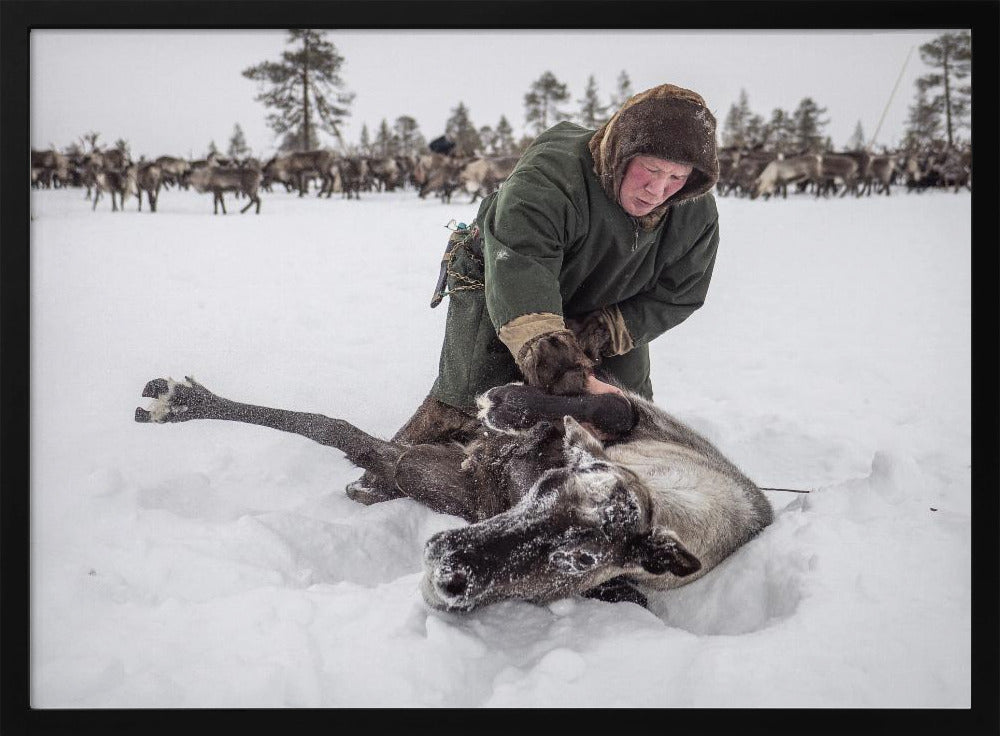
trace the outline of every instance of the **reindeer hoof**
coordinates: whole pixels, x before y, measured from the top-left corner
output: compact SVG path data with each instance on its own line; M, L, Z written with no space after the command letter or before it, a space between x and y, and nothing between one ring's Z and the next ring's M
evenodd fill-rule
M154 399L147 409L137 407L134 416L135 421L141 423L170 423L208 416L207 410L215 396L189 376L182 382L160 378L149 381L143 389L142 396Z
M518 434L533 427L540 417L533 407L533 401L539 390L522 384L507 384L492 388L478 397L477 402L480 410L478 416L484 425L495 431L510 434Z
M157 398L162 394L169 392L169 385L167 380L161 378L159 379L153 379L146 384L141 395L148 398Z
M646 596L630 584L624 576L618 576L582 593L583 597L595 599L608 603L631 602L648 609L648 600Z
M346 495L352 500L365 505L370 505L402 497L402 494L386 486L381 486L365 476L350 483L345 487Z

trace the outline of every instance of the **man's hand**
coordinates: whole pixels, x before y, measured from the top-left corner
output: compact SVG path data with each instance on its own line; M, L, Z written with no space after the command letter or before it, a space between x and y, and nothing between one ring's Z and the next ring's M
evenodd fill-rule
M590 394L616 393L623 396L623 392L618 388L612 385L599 380L591 373L587 378L586 391Z

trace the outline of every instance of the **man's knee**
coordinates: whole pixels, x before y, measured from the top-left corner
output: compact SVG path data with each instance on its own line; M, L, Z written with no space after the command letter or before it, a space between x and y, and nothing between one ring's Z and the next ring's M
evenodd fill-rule
M410 445L421 444L435 444L453 441L465 442L473 438L479 423L475 414L447 404L429 394L410 418L393 437L392 441Z

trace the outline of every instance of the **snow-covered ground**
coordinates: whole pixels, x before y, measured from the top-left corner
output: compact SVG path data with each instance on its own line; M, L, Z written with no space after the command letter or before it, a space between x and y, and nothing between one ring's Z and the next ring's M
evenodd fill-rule
M706 306L653 344L655 400L713 440L760 485L812 490L810 494L768 493L777 511L775 523L702 580L651 600L651 609L572 598L545 607L512 601L463 616L430 611L418 592L422 546L431 533L463 523L404 499L368 507L349 501L342 487L360 474L338 452L276 431L216 421L156 427L132 421L147 379L190 375L233 400L340 416L380 436L390 436L424 397L435 375L446 307L427 308L451 217L469 222L477 209L462 196L449 205L408 192L364 196L361 202L265 193L261 214L212 216L210 196L172 190L161 195L160 212L113 212L105 199L94 213L80 189L31 195L31 419L32 705L39 708L420 706L847 707L965 708L970 706L971 272L970 195L946 192L820 201L805 196L769 202L719 199L723 241Z

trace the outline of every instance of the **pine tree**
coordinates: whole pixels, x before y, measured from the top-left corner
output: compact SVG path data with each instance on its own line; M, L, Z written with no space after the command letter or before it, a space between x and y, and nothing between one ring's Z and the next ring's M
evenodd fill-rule
M557 108L558 103L564 102L570 98L566 85L558 80L552 72L546 71L532 84L524 99L526 123L540 133L567 116Z
M113 149L121 152L126 160L131 160L130 150L130 146L127 140L119 137L113 144Z
M301 131L288 131L283 136L278 146L279 153L286 153L307 150L308 148L301 136Z
M580 104L580 110L577 116L578 121L584 128L597 129L606 122L608 118L607 114L608 107L600 105L598 97L595 77L591 73L582 99L578 100Z
M919 52L924 63L939 71L920 77L916 82L919 92L941 90L928 101L938 112L944 114L944 126L949 148L953 146L955 130L966 125L971 112L971 84L960 84L971 74L971 35L968 30L952 33L945 33L920 47Z
M630 78L626 71L622 70L617 78L616 87L616 92L611 97L611 102L610 106L612 114L618 110L627 100L635 94L633 90Z
M484 155L496 155L497 134L490 126L486 125L480 128L478 132L482 146L482 151Z
M387 120L383 118L380 124L374 143L374 154L380 157L396 156L397 142L389 127Z
M746 145L750 148L763 148L768 144L769 129L765 121L761 115L755 113L751 114L746 124Z
M206 158L214 156L217 157L221 155L221 153L217 147L214 139L210 141L206 155Z
M824 127L830 122L821 118L827 112L826 108L820 108L816 102L810 97L805 97L793 114L793 125L795 145L800 152L821 152L824 147Z
M362 156L371 156L373 147L371 141L370 134L366 123L362 125L358 149Z
M786 154L791 153L794 147L794 125L791 115L781 108L774 108L767 124L768 133L767 137L769 150L777 153Z
M245 135L240 125L236 122L231 136L227 153L230 158L237 159L242 159L250 154L250 150L246 143Z
M469 118L469 112L463 102L459 102L458 106L452 110L452 116L446 121L445 135L456 144L455 148L452 152L453 156L464 157L473 155L483 147L477 130Z
M513 136L513 130L506 117L502 115L496 127L496 141L495 145L498 155L505 156L513 155L515 148L515 144Z
M846 147L848 151L860 151L866 149L866 141L861 121L859 120L852 135L847 142Z
M393 128L398 141L399 155L411 156L416 155L426 147L426 142L415 119L409 116L401 116L396 119Z
M296 50L283 52L281 62L265 62L243 70L242 76L262 84L263 90L254 98L275 111L267 116L268 125L279 135L292 131L303 149L313 149L319 145L317 129L333 134L343 147L339 126L349 114L349 106L355 95L344 91L344 82L339 73L344 61L333 44L325 39L325 31L302 29L289 30L288 44L299 44Z
M731 106L725 119L722 132L722 142L724 147L731 147L744 148L750 146L746 130L753 112L749 108L748 96L745 89L741 89L738 102Z
M914 104L909 107L909 113L903 146L906 150L923 149L929 146L941 132L941 114L935 105L928 98L926 90L918 86L917 95Z

